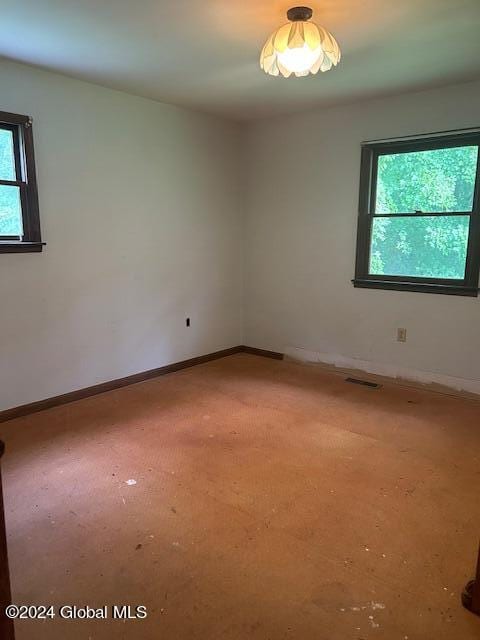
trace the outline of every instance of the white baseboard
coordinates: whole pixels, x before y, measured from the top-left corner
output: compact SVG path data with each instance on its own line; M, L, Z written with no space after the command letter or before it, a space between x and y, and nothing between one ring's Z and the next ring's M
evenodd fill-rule
M399 367L395 365L386 364L353 358L337 354L318 352L296 347L286 347L285 356L301 362L316 363L333 366L339 369L357 370L388 378L425 385L439 385L453 390L480 395L480 380L467 379L430 372L420 371L408 368Z

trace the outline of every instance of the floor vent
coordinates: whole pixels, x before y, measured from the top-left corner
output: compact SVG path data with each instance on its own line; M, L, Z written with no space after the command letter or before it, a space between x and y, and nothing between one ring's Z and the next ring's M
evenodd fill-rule
M372 382L360 379L352 378L350 377L346 379L346 382L350 382L349 383L361 385L373 388L381 388L381 385L377 383Z

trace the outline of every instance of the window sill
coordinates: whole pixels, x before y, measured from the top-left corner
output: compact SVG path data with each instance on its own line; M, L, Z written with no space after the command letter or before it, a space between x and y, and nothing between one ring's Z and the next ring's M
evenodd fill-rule
M42 242L30 242L8 241L0 241L0 254L5 253L21 253L38 252L42 252L43 248L47 243Z
M355 288L364 288L390 290L429 293L434 293L448 295L453 295L473 297L478 297L479 292L478 288L469 287L456 284L435 283L415 282L406 282L399 280L380 280L364 278L355 278L352 282Z

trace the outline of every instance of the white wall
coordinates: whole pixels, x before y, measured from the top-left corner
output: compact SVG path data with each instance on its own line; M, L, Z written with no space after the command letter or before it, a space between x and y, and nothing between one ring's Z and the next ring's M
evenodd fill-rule
M351 279L354 274L360 161L360 145L362 141L467 127L480 127L480 86L478 82L443 89L321 110L307 114L257 122L250 127L248 137L248 199L246 231L246 343L252 346L282 351L311 360L323 360L346 366L355 366L380 373L440 382L480 393L480 301L475 298L352 288ZM396 327L407 327L407 344L396 343Z
M42 254L0 254L0 410L56 395L242 343L282 351L308 359L358 366L385 374L428 379L480 392L480 300L469 298L353 288L360 149L363 140L480 125L480 82L254 123L243 130L238 125L9 62L0 62L1 110L33 115L42 230L47 246ZM397 326L408 329L408 343L394 341ZM185 328L185 316L192 318L192 328Z
M0 62L0 109L33 116L42 231L47 246L42 254L0 254L0 410L19 405L242 343L242 231L238 149L241 133L237 125L13 63ZM192 318L192 328L185 328L185 316Z

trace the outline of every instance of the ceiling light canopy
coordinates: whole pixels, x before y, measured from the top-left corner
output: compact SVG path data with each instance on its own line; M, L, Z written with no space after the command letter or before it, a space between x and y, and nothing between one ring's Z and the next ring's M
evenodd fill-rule
M286 13L290 22L277 29L268 39L262 51L260 59L260 66L268 75L288 77L293 74L297 77L328 71L332 66L336 66L340 60L341 54L338 44L335 39L326 29L309 21L313 14L312 9L305 7L293 7Z

